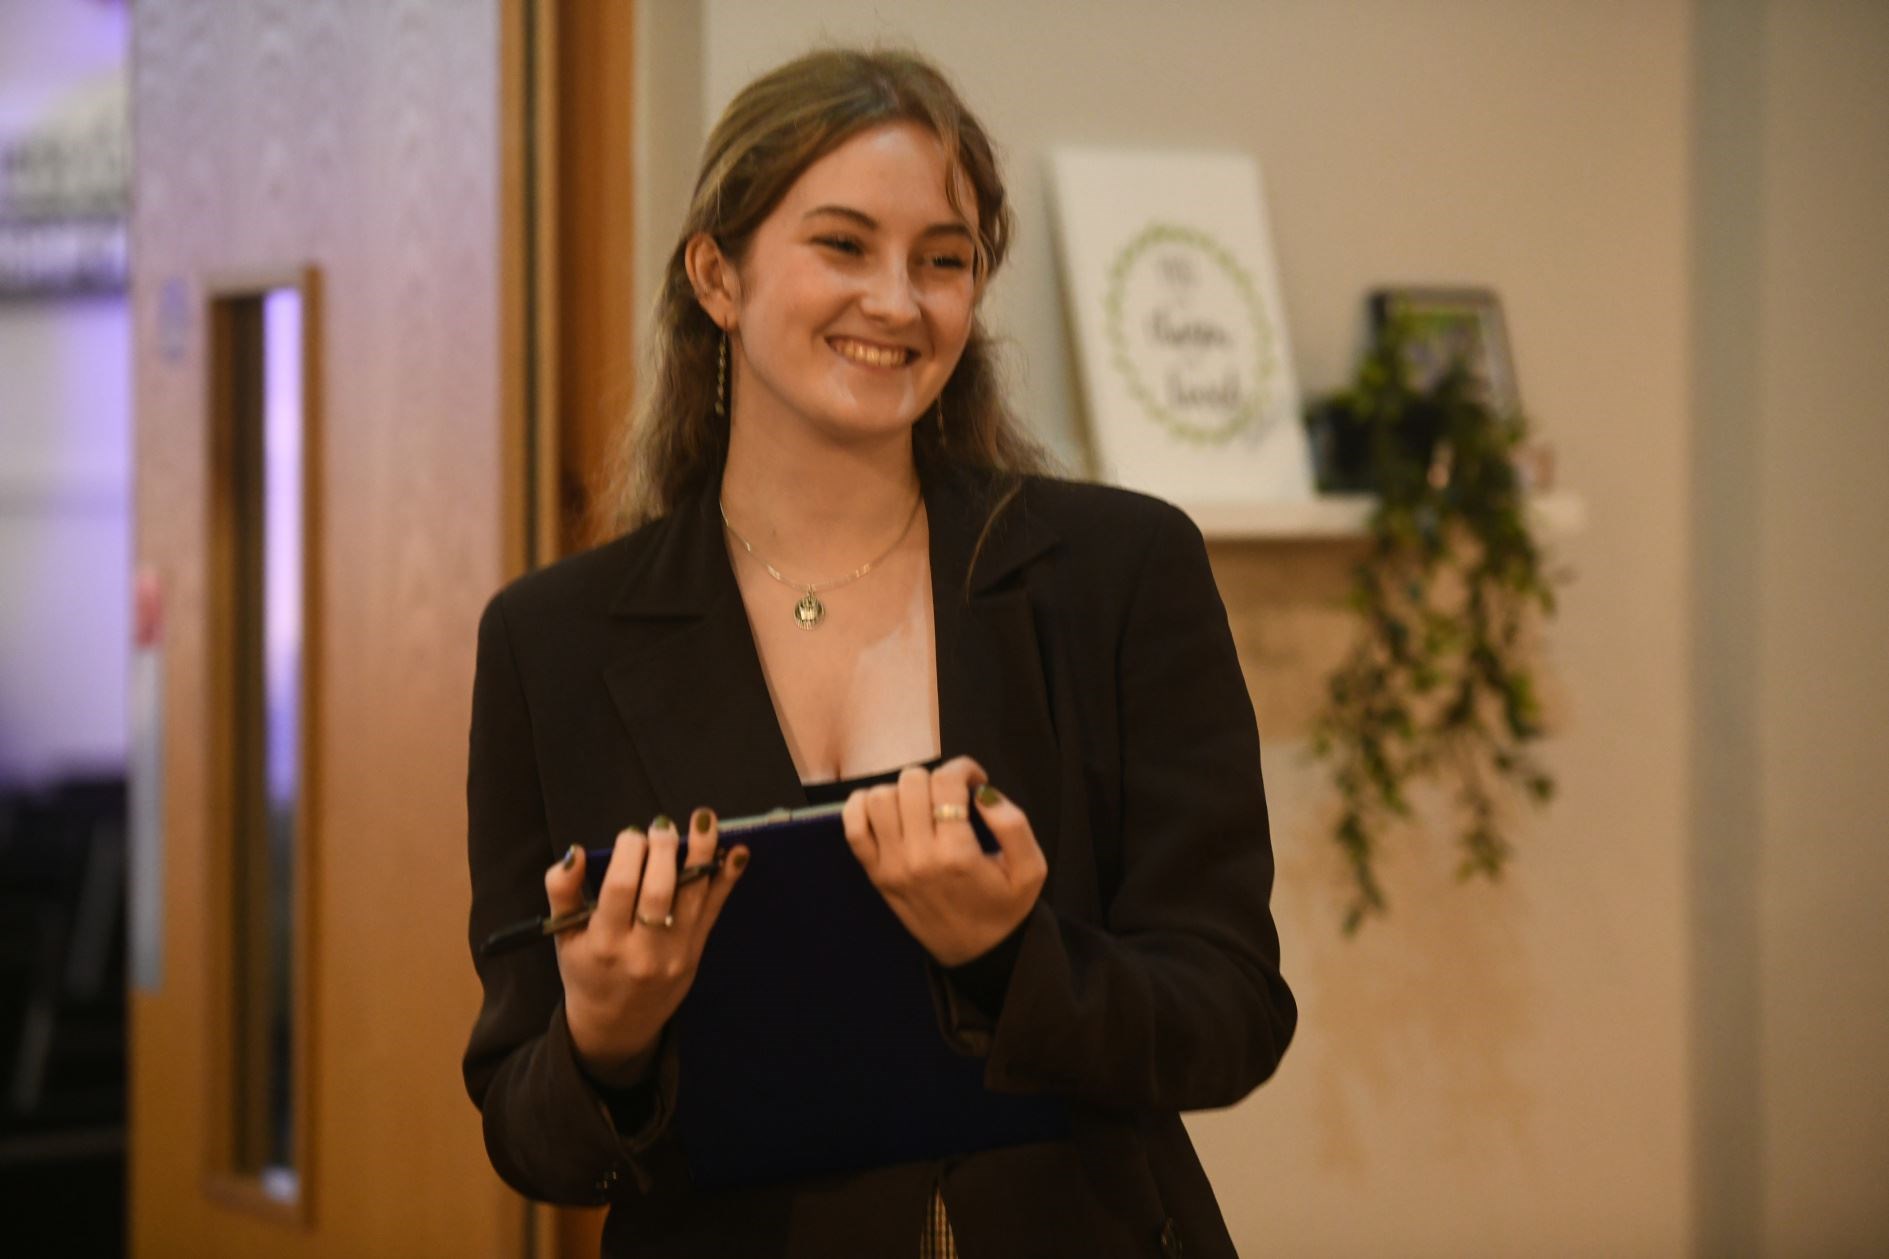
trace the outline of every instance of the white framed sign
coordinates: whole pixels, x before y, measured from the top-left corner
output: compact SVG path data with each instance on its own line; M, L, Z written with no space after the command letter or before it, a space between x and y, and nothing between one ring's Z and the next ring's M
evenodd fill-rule
M1108 479L1191 506L1306 499L1315 494L1256 162L1240 154L1063 149L1050 154L1064 292L1075 336L1090 436L1099 472Z

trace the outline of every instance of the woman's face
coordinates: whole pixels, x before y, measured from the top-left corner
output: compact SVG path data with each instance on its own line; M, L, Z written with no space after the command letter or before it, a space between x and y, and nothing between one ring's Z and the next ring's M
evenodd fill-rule
M859 133L808 167L757 230L737 265L721 267L724 317L732 345L734 419L738 423L803 423L832 440L851 441L903 432L931 406L955 367L969 335L978 288L974 273L976 223L954 209L945 193L950 170L935 134L914 123L893 123ZM968 187L959 202L976 214Z

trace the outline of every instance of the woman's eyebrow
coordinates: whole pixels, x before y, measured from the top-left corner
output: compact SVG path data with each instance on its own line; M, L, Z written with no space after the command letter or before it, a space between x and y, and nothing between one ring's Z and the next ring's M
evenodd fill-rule
M803 221L822 215L840 217L856 224L865 230L876 231L880 226L878 221L862 211L844 205L830 204L816 207L803 214ZM954 220L931 225L921 232L920 236L951 235L959 236L974 242L974 233L961 221Z

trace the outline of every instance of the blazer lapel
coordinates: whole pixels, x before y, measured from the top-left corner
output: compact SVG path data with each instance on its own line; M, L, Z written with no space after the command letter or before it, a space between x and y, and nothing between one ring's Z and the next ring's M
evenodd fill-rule
M606 685L662 807L678 817L703 804L728 817L806 801L778 723L722 535L715 486L659 523L660 536L633 561L612 609L616 644L605 667ZM929 525L941 749L944 756L971 755L1027 813L1047 854L1052 845L1059 815L1056 735L1028 586L1016 576L1057 540L1018 500L1007 506L978 547L995 498L988 475L920 462Z
M968 754L985 768L993 785L1013 797L1028 816L1046 856L1052 852L1059 821L1057 743L1028 584L1016 578L1028 563L1056 543L1055 536L1029 515L1024 500L1010 502L977 547L995 499L988 477L949 469L928 469L921 463L930 526L934 617L942 751L946 758Z
M707 805L723 816L743 815L806 802L791 757L782 737L728 557L712 487L696 502L679 509L659 525L661 536L637 558L612 608L617 645L604 671L607 687L663 808L681 820L692 808Z

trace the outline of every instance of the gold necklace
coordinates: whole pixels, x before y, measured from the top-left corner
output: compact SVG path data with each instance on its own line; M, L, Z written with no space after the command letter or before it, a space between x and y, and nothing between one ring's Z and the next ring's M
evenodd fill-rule
M812 630L822 623L826 614L825 604L817 597L820 592L846 585L863 577L893 553L909 534L923 501L922 493L917 496L900 533L883 552L845 575L817 583L804 583L791 580L755 551L754 546L732 525L723 502L717 502L725 526L749 555L759 563L774 580L802 592L793 609L796 625L803 630Z

